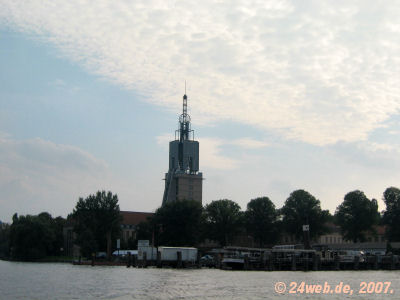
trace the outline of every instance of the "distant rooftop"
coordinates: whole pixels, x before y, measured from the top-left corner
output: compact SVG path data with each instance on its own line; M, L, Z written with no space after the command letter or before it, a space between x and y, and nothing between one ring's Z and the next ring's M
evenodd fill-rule
M122 222L123 225L137 225L141 222L147 221L147 218L153 216L154 214L155 213L148 212L144 212L124 211L120 211L120 213L122 216L123 217Z

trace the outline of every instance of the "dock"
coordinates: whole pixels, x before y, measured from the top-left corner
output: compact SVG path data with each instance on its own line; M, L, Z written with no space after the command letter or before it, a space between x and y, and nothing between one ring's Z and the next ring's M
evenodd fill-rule
M398 255L357 255L356 251L322 251L298 249L268 249L256 248L234 247L226 247L220 254L216 256L216 266L222 269L229 270L247 270L280 271L317 271L322 270L326 271L330 270L334 271L345 270L400 270L400 260Z

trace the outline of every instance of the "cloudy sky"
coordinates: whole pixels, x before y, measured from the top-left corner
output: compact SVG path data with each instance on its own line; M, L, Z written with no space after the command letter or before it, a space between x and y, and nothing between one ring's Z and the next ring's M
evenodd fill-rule
M249 199L267 195L279 208L294 189L306 189L321 201L322 207L333 212L348 191L362 189L369 198L378 198L380 211L385 208L381 198L386 187L400 185L400 3L396 1L158 1L34 1L0 0L0 220L10 221L13 213L33 214L43 211L64 216L71 212L78 199L103 189L118 194L121 210L154 211L162 202L163 178L168 166L168 141L173 138L181 108L186 79L192 125L200 145L200 168L204 175L203 204L222 198L233 199L245 209Z

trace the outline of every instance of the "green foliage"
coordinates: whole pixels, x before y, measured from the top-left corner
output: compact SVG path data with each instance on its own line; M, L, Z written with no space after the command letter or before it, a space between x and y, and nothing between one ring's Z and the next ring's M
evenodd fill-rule
M140 235L148 238L151 231L151 224L157 229L156 238L156 243L159 245L172 246L192 246L198 244L201 234L201 222L203 209L200 203L196 201L185 200L181 201L177 201L168 203L157 209L153 219L146 229L144 223L142 226Z
M140 222L136 227L136 240L147 240L151 241L153 236L153 233L155 229L154 222L152 219L153 218L148 218L148 220L143 222Z
M260 198L252 199L247 205L247 209L245 213L245 218L247 230L259 243L259 246L262 247L266 244L271 245L275 243L278 237L277 219L278 215L274 205L271 200L267 197L262 197Z
M392 241L400 241L400 189L394 187L390 187L385 190L383 195L383 199L386 205L386 209L383 215L383 222L387 227L386 233L389 240Z
M10 244L12 257L16 259L29 260L38 259L48 255L60 255L60 250L63 246L63 234L62 230L65 220L60 217L53 219L50 214L46 212L43 212L36 216L28 215L18 217L17 213L13 217L13 222L10 228Z
M219 200L213 201L205 207L205 217L206 233L209 238L215 240L219 242L222 247L230 243L235 235L239 232L240 227L243 223L243 215L238 204L228 199Z
M368 231L373 231L373 225L377 224L379 217L377 200L369 200L362 191L356 190L346 194L342 203L336 208L335 217L337 223L341 228L342 233L345 239L355 242L361 242L365 241L365 233Z
M329 211L321 209L319 200L318 200L312 195L306 191L302 190L297 190L292 192L280 211L283 217L283 226L286 231L301 240L303 239L302 225L308 224L310 227L310 235L311 239L315 238L327 231L325 224L329 218Z
M76 242L81 248L82 254L87 257L90 257L91 253L99 251L105 251L107 248L107 244L111 245L111 241L115 241L117 237L119 237L121 229L120 227L121 221L120 211L118 203L118 197L110 192L99 191L94 195L89 195L86 199L80 198L79 199L73 211L72 216L74 223L74 230L77 235Z
M0 223L0 258L5 258L9 257L10 249L9 241L10 239L10 225L5 223Z

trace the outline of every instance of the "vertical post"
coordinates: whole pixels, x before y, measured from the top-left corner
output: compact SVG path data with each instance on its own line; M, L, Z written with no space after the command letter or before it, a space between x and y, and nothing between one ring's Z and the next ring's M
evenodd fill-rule
M161 268L162 267L161 258L161 252L159 251L157 251L157 268Z
M279 271L282 270L282 261L283 257L279 257L279 255L277 255L276 260L277 258L278 265L278 269Z
M354 259L354 270L358 270L359 268L359 264L360 258L359 256L355 256Z
M120 239L117 239L117 257L119 261L119 257L120 243Z
M131 252L128 252L127 269L128 268L130 268L131 264L131 260L132 256L131 258Z
M133 262L132 266L135 267L137 267L138 263L137 262L137 255L133 255Z
M110 262L111 258L111 231L109 230L106 235L107 239L107 260L109 260Z
M197 267L200 268L201 266L201 255L199 251L197 251Z
M305 258L303 258L304 262L303 265L304 263L304 270L307 271L309 270L310 257L310 253L306 253L305 256Z
M182 253L183 252L179 251L177 253L177 268L181 268L182 266Z
M91 262L91 266L94 266L95 257L95 253L92 253Z
M336 270L340 270L340 258L338 254L336 252L334 259L334 269Z
M249 259L248 255L245 255L244 258L244 270L249 270Z
M318 261L320 257L314 252L312 255L313 267L313 271L318 271Z
M221 262L222 260L221 253L219 253L215 256L216 262L216 268L220 269L222 268L222 264Z
M269 271L273 271L274 269L274 262L273 255L271 252L268 256L268 265L269 265L268 269Z
M266 257L265 252L261 252L260 257L260 264L262 269L265 270L266 264Z
M390 259L390 270L394 270L395 268L395 261L394 256L395 255L391 254Z
M296 271L296 257L294 253L293 254L291 260L291 269L292 271Z
M374 270L378 270L378 255L374 255L373 268Z
M143 251L143 268L147 268L147 251Z
M310 240L310 234L309 229L310 231L309 225L303 225L303 237L304 245L304 249L311 249Z

